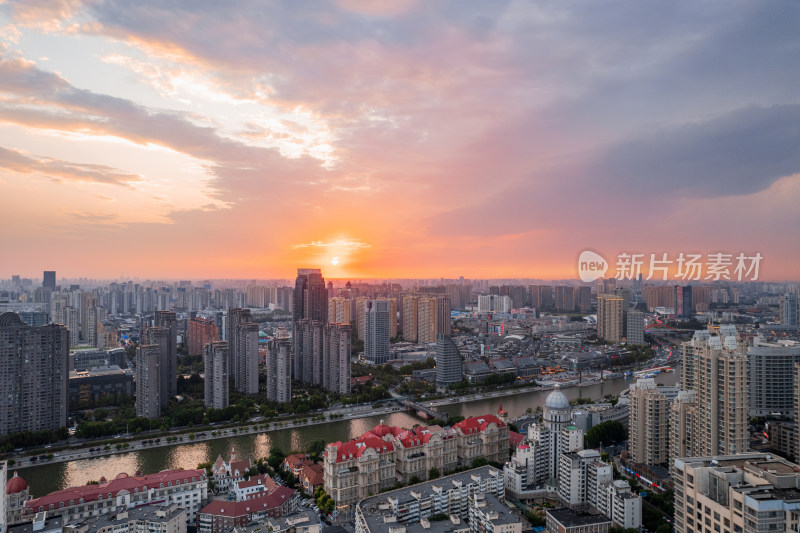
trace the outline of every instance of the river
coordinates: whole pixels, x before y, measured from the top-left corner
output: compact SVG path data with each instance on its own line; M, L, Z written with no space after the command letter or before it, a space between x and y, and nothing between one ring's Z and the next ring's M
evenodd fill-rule
M312 440L323 439L330 442L354 438L378 424L382 417L388 425L408 427L424 421L406 412L398 412L383 416L378 415L357 419L326 423L293 429L284 429L195 443L140 450L108 456L26 468L19 472L30 487L32 497L38 497L63 488L85 484L91 480L98 480L103 476L110 479L122 471L132 475L136 472L149 473L178 468L191 469L204 462L213 461L221 454L228 461L231 447L235 447L238 458L256 458L268 456L271 446L278 446L286 452L304 449ZM499 402L512 418L525 414L526 410L542 406L550 390L528 392L497 398L450 404L438 407L452 415L475 416L497 412ZM569 399L584 398L599 399L608 394L617 395L631 383L623 377L583 387L569 387L561 390ZM667 385L676 384L679 372L658 375L655 381Z

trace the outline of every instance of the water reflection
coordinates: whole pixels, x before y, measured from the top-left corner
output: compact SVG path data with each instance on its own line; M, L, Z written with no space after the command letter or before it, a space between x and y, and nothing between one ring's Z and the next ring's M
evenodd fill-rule
M408 413L400 412L387 415L377 415L356 420L340 421L294 429L285 429L250 435L193 443L183 443L177 446L138 450L123 454L74 461L67 463L26 468L20 472L28 483L32 496L37 497L68 486L83 485L92 480L96 481L105 476L110 478L121 472L133 474L137 471L148 473L180 468L189 469L208 461L213 462L220 454L227 460L233 446L239 458L256 458L268 456L271 446L278 446L286 452L304 449L312 440L321 439L328 441L348 440L372 428L383 418L387 424L403 427L410 427L423 421ZM533 410L542 405L550 391L535 391L508 396L440 406L441 409L453 415L474 416L496 412L500 402L511 418L523 415L529 408ZM584 398L598 399L607 394L617 395L630 384L627 380L621 378L580 388L574 387L561 390L569 399ZM678 373L659 375L655 381L666 384L676 384Z

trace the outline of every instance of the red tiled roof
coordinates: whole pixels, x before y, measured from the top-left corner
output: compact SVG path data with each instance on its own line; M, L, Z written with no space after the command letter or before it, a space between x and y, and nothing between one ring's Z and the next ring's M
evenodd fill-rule
M243 460L235 461L231 462L230 467L231 474L235 476L237 469L240 475L245 475L247 471L251 466L249 459L247 460Z
M509 441L510 445L515 447L523 441L525 437L523 434L509 430Z
M159 488L162 484L166 487L169 483L182 485L184 478L190 482L193 476L197 481L206 478L206 472L202 469L196 470L167 470L143 476L130 477L125 473L119 474L115 479L109 482L97 485L88 485L68 488L53 492L42 497L25 502L25 508L37 510L40 506L47 509L52 503L56 509L62 501L68 507L71 500L78 505L81 498L86 502L97 500L99 495L103 495L104 499L108 499L108 493L114 498L121 491L127 491L133 493L136 488L140 491L153 488Z
M267 474L259 474L261 475L252 476L249 480L238 482L238 489L243 489L260 485L265 487L267 491L273 490L278 486L272 478Z
M384 441L372 433L368 432L357 439L343 443L341 442L331 443L338 448L337 458L337 462L342 462L349 459L352 454L353 458L360 458L366 449L373 449L379 453L390 452L394 451L394 445L390 442Z
M214 500L201 510L199 514L204 514L234 518L244 516L252 513L268 511L272 509L278 508L286 502L296 491L284 486L279 486L276 490L271 493L258 493L250 499L239 502L235 502L223 500Z
M489 414L477 417L470 417L454 425L453 427L458 429L465 434L472 434L485 431L489 424L494 423L499 428L503 428L507 425L494 415Z
M312 464L310 465L305 465L301 473L300 472L300 477L306 480L309 485L313 486L322 485L324 482L324 470L322 466L317 464Z

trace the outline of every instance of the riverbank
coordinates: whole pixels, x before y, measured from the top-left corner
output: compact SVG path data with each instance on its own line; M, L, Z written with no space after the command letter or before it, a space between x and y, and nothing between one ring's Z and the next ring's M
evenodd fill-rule
M404 407L396 406L378 407L358 405L340 408L313 414L308 419L279 421L267 423L255 421L235 426L228 425L220 427L210 425L179 429L165 436L162 432L145 432L134 437L126 437L98 442L89 443L84 446L48 449L42 450L42 455L26 456L12 456L15 461L13 468L21 469L134 452L230 438L240 436L256 435L277 431L295 429L341 421L343 422L365 418L389 415L400 412L411 411ZM544 393L554 390L555 386L541 386L533 384L528 386L523 386L435 399L422 404L433 407L446 407L455 404L465 404L533 393ZM564 391L595 386L626 379L617 375L610 379L600 381L596 380L570 384L559 388ZM444 409L451 417L461 414L450 412Z
M32 497L38 497L63 488L82 485L102 477L110 478L122 472L133 474L138 471L146 474L168 469L191 469L204 462L214 462L219 455L228 460L234 447L239 458L254 458L267 457L274 446L286 452L307 449L316 439L331 442L351 440L371 429L382 421L391 426L408 427L425 422L414 413L394 406L378 409L367 406L358 406L346 418L263 429L243 431L244 427L237 428L237 432L198 439L164 443L160 446L133 447L110 454L94 454L42 465L26 465L21 474L29 485ZM512 420L543 405L551 391L537 387L526 391L516 389L500 401L495 397L468 395L469 401L459 402L457 397L447 399L448 404L444 409L454 416L478 416L496 412L500 402ZM581 398L600 400L607 395L617 396L627 389L631 381L620 378L582 387L566 387L561 390L569 400ZM663 374L655 380L668 386L675 383L676 374ZM213 430L233 429L216 426ZM199 434L205 430L194 428Z

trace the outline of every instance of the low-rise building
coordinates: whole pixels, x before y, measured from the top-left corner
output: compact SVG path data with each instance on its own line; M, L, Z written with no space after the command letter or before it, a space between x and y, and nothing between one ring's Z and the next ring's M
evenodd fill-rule
M495 500L488 500L491 505L504 500L503 473L491 465L471 470L388 492L361 500L356 507L355 519L356 533L375 533L389 530L408 533L458 531L462 532L475 531L466 522L470 517L470 506L480 503L485 504L487 500L473 497L481 494L494 496ZM482 506L480 510L472 511L475 517L483 517L484 523L492 516L492 510ZM446 516L446 519L440 521L433 519ZM502 509L494 509L499 513Z
M102 515L116 513L119 508L130 508L157 502L174 503L187 510L186 519L189 523L194 523L201 505L208 498L206 470L198 470L168 470L142 476L130 476L125 473L119 473L113 481L107 481L102 477L99 484L66 488L26 502L24 516L31 520L36 514L47 511L49 517L64 516L67 523Z
M458 464L468 467L472 465L475 459L484 458L488 461L504 463L508 458L509 445L507 425L494 415L485 415L478 417L470 417L454 425L453 428L456 432Z
M242 501L253 498L253 496L263 492L272 492L280 486L267 474L260 474L250 477L249 479L232 483L231 490L235 496L235 501Z
M508 458L509 444L508 426L494 415L487 415L480 417L470 417L450 428L416 426L410 430L386 425L382 423L353 441L332 443L327 446L324 456L323 480L325 490L342 510L363 499L393 486L398 482L407 483L417 480L426 480L434 467L441 474L455 470L459 465L471 466L476 458L484 458L490 461L504 462Z
M580 513L571 509L565 508L566 509L548 510L546 514L546 527L547 533L608 533L611 526L611 520L601 514L592 514Z
M251 495L248 499L241 501L213 500L198 512L197 525L197 533L224 533L232 531L236 527L244 527L255 521L263 520L269 517L281 517L297 511L299 506L298 502L299 498L297 491L284 486L279 486L276 490L269 492L261 492Z
M272 533L320 533L321 527L319 516L315 512L309 511L294 513L278 518L269 518L265 523L267 530Z
M176 504L159 506L151 505L121 510L114 515L103 515L87 518L80 521L67 523L64 527L64 532L69 533L138 533L142 532L153 533L186 533L187 527L186 510Z
M515 515L507 505L491 493L474 493L469 496L469 528L471 533L482 533L486 532L499 533L522 533L522 522L519 517Z

